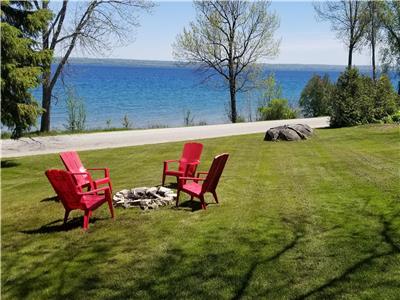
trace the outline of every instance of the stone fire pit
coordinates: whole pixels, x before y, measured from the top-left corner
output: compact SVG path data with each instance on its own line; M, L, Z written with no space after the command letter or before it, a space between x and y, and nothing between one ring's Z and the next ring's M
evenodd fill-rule
M165 206L170 205L175 203L176 198L177 194L173 190L160 186L162 187L144 187L134 188L130 190L129 189L125 189L118 192L113 196L113 203L114 207L132 208L133 207L140 208L144 210L152 209L156 209L161 206Z

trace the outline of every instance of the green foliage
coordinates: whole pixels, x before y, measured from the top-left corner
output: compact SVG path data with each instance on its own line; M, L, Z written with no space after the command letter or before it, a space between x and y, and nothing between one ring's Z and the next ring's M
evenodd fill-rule
M382 26L384 34L383 36L382 49L381 55L382 65L385 71L393 69L400 75L400 11L400 1L389 1L379 1L379 16Z
M261 113L264 108L274 99L278 99L282 98L282 88L280 84L276 81L275 74L271 72L265 79L258 81L256 85L257 89L261 91L261 96L259 101L258 102L257 117L256 115L257 120L265 120L262 113Z
M272 99L267 105L267 106L259 108L259 112L262 120L271 120L288 119L292 119L297 117L297 111L293 109L289 106L288 101L287 99Z
M299 102L305 117L314 117L325 116L330 114L330 99L332 95L333 85L329 80L329 76L326 74L322 77L316 74L312 77L304 88L301 94Z
M68 116L66 125L64 125L67 130L72 132L77 131L82 131L85 129L86 117L86 111L84 103L82 99L77 96L75 91L70 87L67 91L67 97L66 101L67 113Z
M28 130L35 124L38 117L43 111L39 106L32 95L31 90L39 85L40 81L39 78L42 72L42 67L49 66L52 56L52 51L38 51L35 39L47 24L51 17L51 13L47 10L29 11L32 7L30 1L1 1L1 96L2 100L1 111L1 122L12 130L12 138L19 138L23 132Z
M395 91L390 80L387 76L383 75L376 81L375 86L375 94L373 95L375 100L374 107L374 117L377 121L381 119L385 116L394 114L399 108L400 102L400 97Z
M331 118L330 122L332 127L336 127L351 126L366 123L373 121L373 99L371 96L374 92L372 79L360 76L359 71L355 68L351 69L347 69L338 78L332 98L332 105Z
M383 76L375 82L369 77L360 75L357 69L347 70L341 74L336 84L332 98L331 126L336 127L350 126L375 122L380 120L385 117L394 113L399 107L400 102L399 97L395 92L388 77Z
M237 118L236 122L238 123L242 123L246 122L246 118L244 116L240 115L238 115Z
M399 123L400 121L400 110L396 112L391 116L391 117L394 122Z
M261 101L260 106L266 106L271 100L276 99L282 98L282 87L277 81L274 73L270 73L267 78L263 80L260 82L258 87L262 89L263 91L262 97Z

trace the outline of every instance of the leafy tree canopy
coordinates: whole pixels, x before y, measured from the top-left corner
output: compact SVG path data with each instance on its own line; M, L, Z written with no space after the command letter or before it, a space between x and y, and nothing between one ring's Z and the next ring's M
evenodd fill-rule
M38 46L35 40L51 18L51 12L46 10L31 11L32 5L29 1L1 1L1 95L2 99L1 112L1 122L12 130L12 137L17 138L21 136L23 132L35 124L38 117L42 111L32 95L31 90L39 85L43 66L49 65L52 58L52 51L38 51Z

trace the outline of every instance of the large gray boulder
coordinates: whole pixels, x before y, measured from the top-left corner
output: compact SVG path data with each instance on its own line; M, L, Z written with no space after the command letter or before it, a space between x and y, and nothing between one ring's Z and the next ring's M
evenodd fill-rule
M275 141L279 140L290 141L294 141L303 139L307 139L308 137L312 136L313 132L312 128L305 124L295 124L293 125L287 125L275 127L268 130L265 135L264 141Z

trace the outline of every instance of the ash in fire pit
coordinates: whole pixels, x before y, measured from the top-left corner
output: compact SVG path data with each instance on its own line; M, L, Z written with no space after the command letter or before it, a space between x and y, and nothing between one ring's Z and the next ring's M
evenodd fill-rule
M144 210L151 209L156 209L161 206L166 206L174 203L177 195L173 190L167 188L160 186L162 187L146 187L134 188L130 190L126 189L120 191L115 194L113 198L113 203L115 207L125 207L123 208L139 207Z

